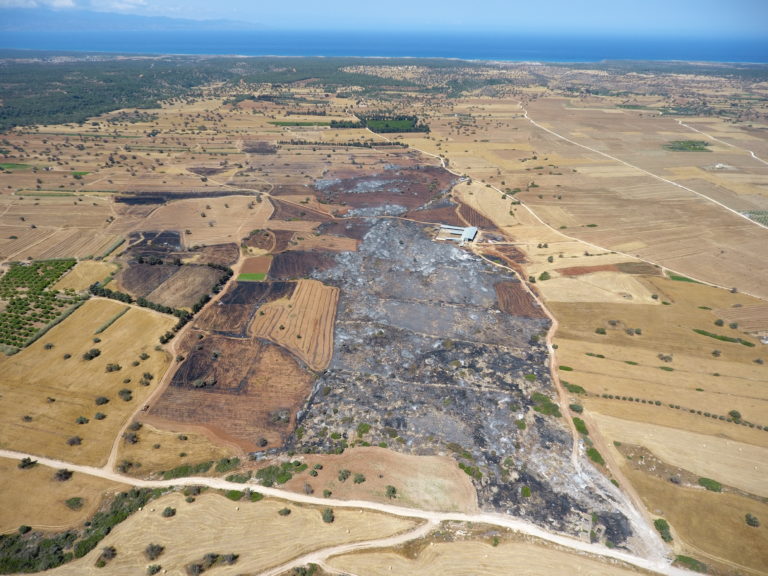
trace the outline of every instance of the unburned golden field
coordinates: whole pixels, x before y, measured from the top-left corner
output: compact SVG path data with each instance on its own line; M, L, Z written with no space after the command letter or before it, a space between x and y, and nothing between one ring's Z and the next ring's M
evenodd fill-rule
M97 511L105 494L118 492L127 489L125 485L112 482L83 474L74 474L70 480L63 482L54 481L55 469L39 465L24 470L18 467L19 460L2 458L0 462L0 474L3 480L0 484L0 533L8 533L16 531L20 525L28 525L35 529L50 531L57 531L79 526ZM66 505L66 501L75 498L82 498L80 509L73 509ZM30 491L30 486L38 487L34 498L22 497Z
M102 574L105 569L116 575L131 575L145 571L148 564L161 564L168 574L185 575L185 565L200 562L206 553L239 554L236 564L216 567L214 573L230 575L259 572L277 566L311 551L349 542L362 541L384 537L417 527L417 522L367 511L348 509L336 509L333 523L324 523L321 517L322 509L273 500L233 502L216 493L205 493L189 504L180 493L173 493L154 501L113 530L98 548L79 560L49 572L56 575ZM102 547L111 545L117 549L117 556L106 568L98 569L94 565ZM149 561L143 552L150 543L164 546L164 553L155 561ZM167 507L176 508L176 515L165 519L160 513ZM287 507L291 514L281 516L278 511Z
M93 299L86 302L68 318L29 347L10 357L0 357L0 368L3 374L0 391L4 400L0 409L0 442L3 447L85 464L100 465L105 463L115 437L127 419L140 407L168 366L167 352L154 350L157 338L175 324L175 319L146 309L132 308L125 313L126 304L109 300ZM83 360L83 354L93 349L101 350L100 355L92 360ZM154 375L149 387L140 384L144 373ZM111 372L106 371L107 364L118 364L122 369ZM81 438L80 445L69 445L68 441L75 436ZM96 332L123 312L104 332ZM124 401L118 393L123 389L131 391ZM97 405L96 398L104 396L108 403ZM79 417L87 419L87 423L77 424ZM96 413L103 413L104 419L98 419Z
M493 547L490 542L462 541L450 543L430 543L418 552L414 558L401 553L386 551L361 552L332 558L330 564L336 569L353 573L370 575L409 574L420 576L435 576L445 574L460 576L473 576L477 574L492 576L506 576L510 574L518 574L528 576L548 576L554 574L587 574L597 576L622 576L639 573L635 570L611 565L531 543L503 543Z

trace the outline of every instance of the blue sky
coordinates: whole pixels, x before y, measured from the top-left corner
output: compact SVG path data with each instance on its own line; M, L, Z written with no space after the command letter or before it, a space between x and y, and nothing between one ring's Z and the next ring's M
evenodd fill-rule
M247 21L276 29L370 29L384 31L411 30L481 30L578 35L583 34L663 36L768 37L768 0L525 0L386 0L378 2L367 0L220 0L215 2L210 0L0 0L0 7L50 7L60 10L84 9L152 16L201 19L221 19Z

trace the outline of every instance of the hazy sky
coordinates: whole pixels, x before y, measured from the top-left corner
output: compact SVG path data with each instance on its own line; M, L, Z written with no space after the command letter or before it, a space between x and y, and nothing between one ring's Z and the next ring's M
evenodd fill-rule
M550 33L601 33L642 35L671 34L702 36L712 34L720 37L747 36L768 38L768 0L442 0L283 0L0 0L0 7L23 7L48 6L63 10L78 8L145 15L200 19L221 19L254 22L270 28L317 29L431 30L450 29L473 30L506 30L511 32Z

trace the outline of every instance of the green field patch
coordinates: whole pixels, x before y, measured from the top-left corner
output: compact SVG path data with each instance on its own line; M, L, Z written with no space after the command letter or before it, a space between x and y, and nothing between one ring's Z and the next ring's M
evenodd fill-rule
M710 144L708 142L700 140L675 140L664 145L664 148L671 151L696 152L710 152L709 148Z
M0 163L0 170L10 171L15 170L25 170L33 168L31 165L18 163Z
M701 283L695 280L681 275L669 274L668 277L671 280L683 282L688 282L692 283L701 284Z
M245 282L260 282L265 280L267 275L266 273L242 273L238 275L237 280Z
M712 333L708 331L701 329L692 329L695 333L715 339L725 342L732 343L736 343L741 344L748 347L754 347L755 344L741 338L735 337L731 337L723 335Z

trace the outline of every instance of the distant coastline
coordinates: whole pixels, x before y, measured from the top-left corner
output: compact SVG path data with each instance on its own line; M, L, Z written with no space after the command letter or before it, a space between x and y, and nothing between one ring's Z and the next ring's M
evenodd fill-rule
M278 31L184 31L43 33L39 32L3 32L0 42L1 49L48 50L141 54L179 54L264 56L378 57L449 58L468 60L559 62L593 62L608 60L696 61L746 63L768 63L768 39L585 37L562 37L491 33L461 33L405 32L401 33Z

